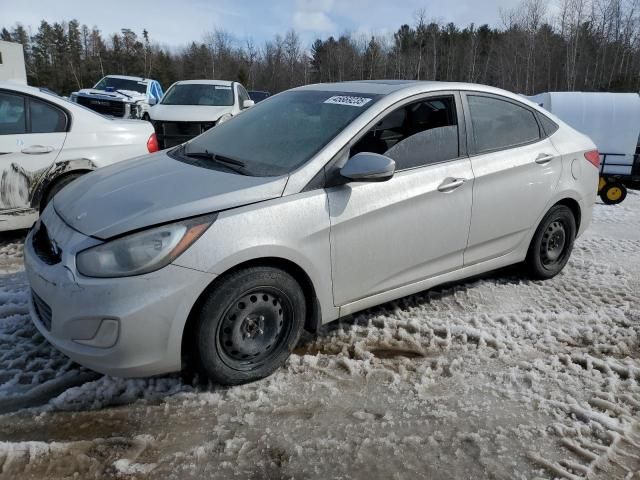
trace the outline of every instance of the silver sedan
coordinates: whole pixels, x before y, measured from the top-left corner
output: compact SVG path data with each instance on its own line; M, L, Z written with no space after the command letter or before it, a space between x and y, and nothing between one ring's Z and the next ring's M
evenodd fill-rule
M144 376L181 370L184 359L195 362L214 382L236 384L265 377L283 364L303 331L369 307L435 286L521 262L533 278L546 279L558 274L567 263L576 237L589 226L598 183L599 154L590 140L544 110L513 93L480 85L436 82L372 81L310 85L278 94L181 146L95 171L66 186L48 206L25 240L25 266L32 289L31 314L38 328L51 343L82 365L115 376Z

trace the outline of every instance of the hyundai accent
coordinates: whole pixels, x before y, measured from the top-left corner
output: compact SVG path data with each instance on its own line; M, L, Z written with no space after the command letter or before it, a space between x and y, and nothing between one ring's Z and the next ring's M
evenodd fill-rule
M185 357L195 362L211 380L234 385L267 376L284 363L303 331L387 301L512 264L523 264L531 277L547 280L560 272L567 263L576 237L589 226L598 183L599 156L592 141L528 100L500 89L471 84L403 81L366 81L304 86L278 94L178 147L100 169L78 179L58 193L29 233L25 245L25 265L32 292L30 310L37 328L51 343L80 364L114 376L145 376L181 370Z

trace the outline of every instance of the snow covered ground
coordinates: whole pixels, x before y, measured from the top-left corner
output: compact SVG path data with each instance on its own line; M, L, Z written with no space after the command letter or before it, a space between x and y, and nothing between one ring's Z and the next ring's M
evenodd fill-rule
M415 295L358 314L354 318L326 326L317 338L305 340L284 368L264 381L229 389L200 385L177 376L140 380L123 380L100 376L78 367L45 343L30 322L27 307L27 287L21 264L20 235L12 235L0 241L0 413L0 478L145 478L351 478L382 479L426 478L571 479L640 479L640 193L632 194L619 206L597 205L592 226L578 242L569 265L560 276L545 282L530 281L511 269Z

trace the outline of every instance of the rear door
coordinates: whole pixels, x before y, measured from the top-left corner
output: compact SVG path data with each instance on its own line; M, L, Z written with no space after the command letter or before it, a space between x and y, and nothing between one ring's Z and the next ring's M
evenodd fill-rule
M391 180L380 183L351 183L327 189L331 224L331 261L335 304L339 306L380 293L411 284L430 277L462 267L464 250L467 244L471 211L473 175L464 144L465 130L458 93L452 92L427 96L404 104L384 115L351 147L350 156L362 151L385 154L396 161L396 172Z
M464 256L465 266L507 254L518 247L543 213L559 181L562 167L561 156L544 133L533 110L527 106L510 98L473 92L463 94L472 166L475 178L473 190L473 210L469 235L469 244Z
M8 90L0 90L0 230L27 227L33 219L34 210L31 204L33 189L44 172L54 163L64 144L69 120L66 112L53 104L32 96Z

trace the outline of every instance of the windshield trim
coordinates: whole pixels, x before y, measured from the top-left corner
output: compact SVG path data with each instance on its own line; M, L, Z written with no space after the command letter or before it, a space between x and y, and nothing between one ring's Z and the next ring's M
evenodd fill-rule
M110 88L110 85L105 85L111 80L117 82L127 82L131 84L138 85L140 86L140 88L144 87L143 91L136 89L131 89L119 87L112 87L116 93L119 90L123 90L131 92L135 92L139 94L146 94L149 87L149 80L136 80L128 78L122 78L110 76L105 76L96 83L92 88L95 90L106 91L106 88ZM104 89L98 86L104 81L105 83Z
M200 107L232 107L235 103L235 93L232 85L217 84L211 83L176 83L171 86L163 96L159 104L167 106L177 106ZM167 102L171 97L174 91L177 91L178 88L185 90L190 87L204 87L202 86L221 90L230 91L231 95L230 103L216 104L205 104L183 103L169 103Z

